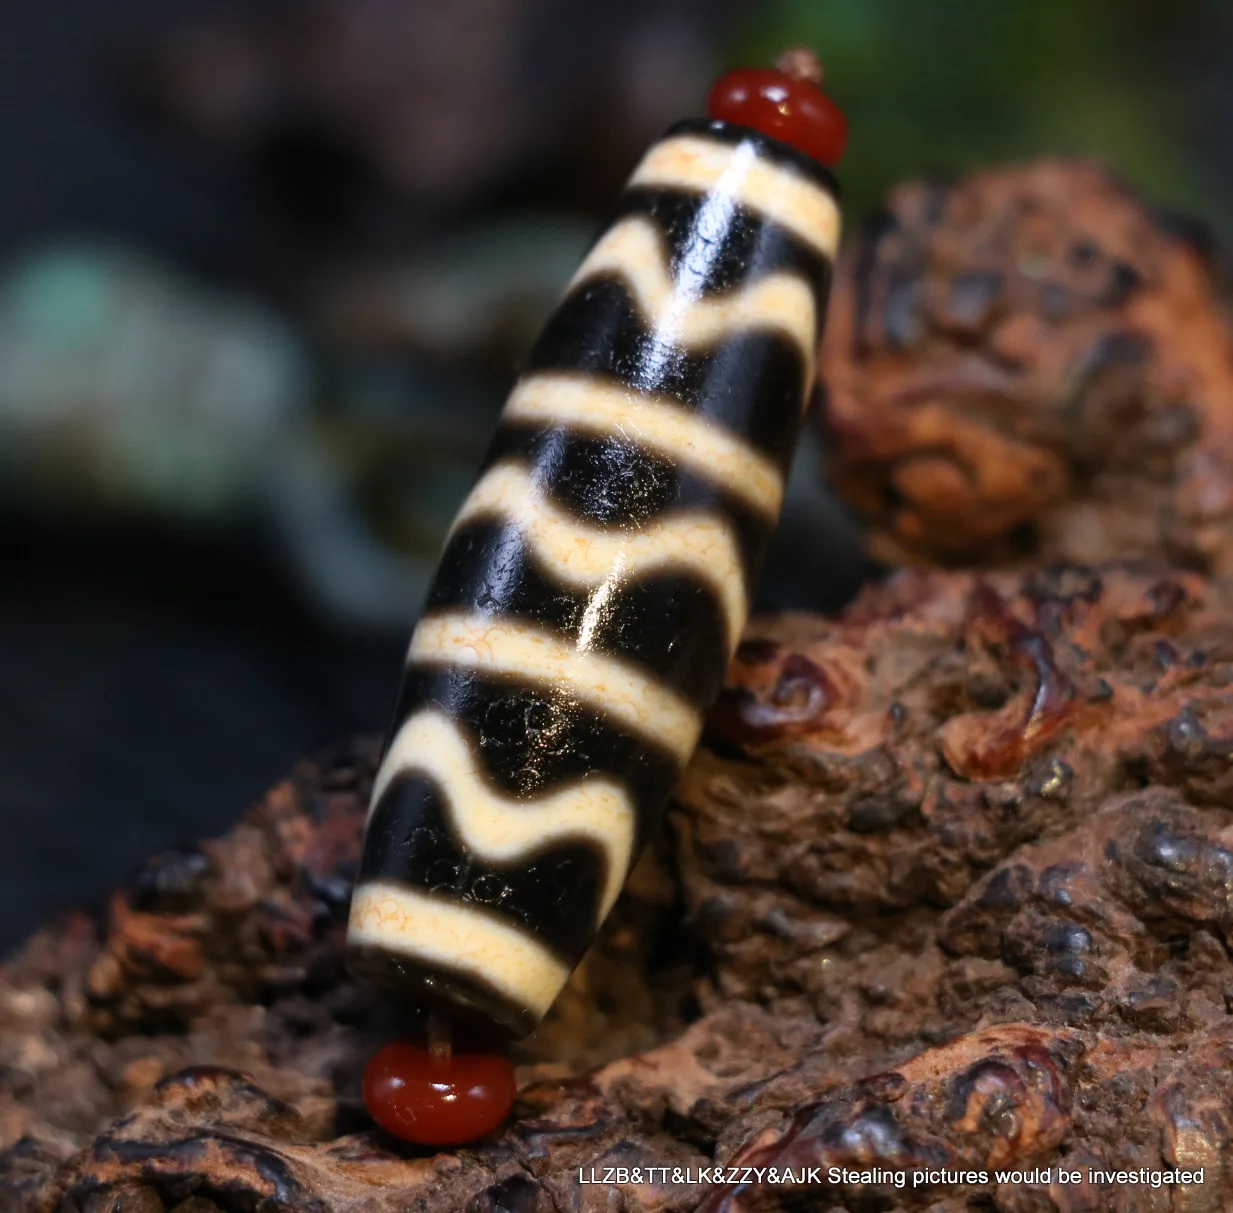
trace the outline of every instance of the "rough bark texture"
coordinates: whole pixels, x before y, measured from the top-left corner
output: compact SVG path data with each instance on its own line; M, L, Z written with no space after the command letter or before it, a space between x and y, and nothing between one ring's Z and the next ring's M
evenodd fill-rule
M98 916L78 915L39 934L3 974L0 1208L141 1210L283 1209L610 1208L611 1188L577 1185L577 1167L684 1167L749 1158L801 1165L996 1167L1024 1162L1207 1167L1202 1187L1160 1190L1148 1205L1138 1189L939 1188L890 1193L890 1207L962 1208L983 1194L999 1209L1216 1208L1233 1198L1233 1167L1226 1176L1233 1095L1233 971L1226 949L1233 913L1233 594L1197 575L1110 567L1024 574L906 573L866 592L841 620L788 616L754 626L670 819L670 837L642 868L613 926L548 1027L526 1047L518 1116L494 1142L431 1157L400 1146L368 1126L356 1095L365 1054L397 1025L395 1011L341 974L342 915L374 753L370 746L300 769L224 840L158 858ZM734 1207L773 1195L660 1181L623 1186L624 1208ZM879 1208L859 1186L827 1193L821 1207Z
M993 571L903 571L867 590L842 617L784 616L752 624L662 834L549 1022L520 1050L520 1100L506 1129L469 1149L431 1153L402 1145L372 1127L357 1096L365 1057L399 1029L400 1009L346 979L340 962L343 924L376 748L363 743L300 767L223 839L158 856L104 907L51 924L0 972L0 1210L25 1213L207 1213L238 1211L542 1213L561 1210L970 1210L1216 1210L1233 1206L1233 635L1233 585L1159 561ZM688 1182L686 1172L711 1165L976 1170L1067 1165L1084 1180L909 1184L843 1181L802 1191L760 1184ZM1085 1168L1204 1168L1204 1182L1156 1188L1093 1182ZM1120 536L1113 498L1058 496L1058 512L1088 504ZM579 1167L602 1180L606 1167L626 1168L627 1181L578 1184ZM1125 465L1126 518L1145 506ZM1070 179L1046 165L1041 190ZM1200 340L1179 327L1169 349Z
M840 493L870 521L872 553L888 563L923 562L999 564L1144 556L1207 570L1233 572L1233 360L1206 253L1191 229L1158 225L1133 196L1095 165L1047 163L975 173L949 187L915 182L893 191L886 210L848 252L833 301L823 369L828 386L829 474Z

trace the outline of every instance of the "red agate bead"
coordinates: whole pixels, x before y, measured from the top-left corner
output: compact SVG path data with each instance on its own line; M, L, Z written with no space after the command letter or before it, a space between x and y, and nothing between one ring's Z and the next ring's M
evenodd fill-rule
M513 1065L503 1053L458 1051L434 1053L418 1041L402 1040L387 1044L374 1055L365 1071L363 1082L364 1102L370 1114L380 1127L400 1138L426 1146L460 1145L482 1137L497 1128L508 1116L517 1092Z
M789 145L827 166L835 166L842 156L847 142L847 122L840 108L813 83L772 68L749 68L728 72L716 82L709 95L707 109L708 117L752 128Z

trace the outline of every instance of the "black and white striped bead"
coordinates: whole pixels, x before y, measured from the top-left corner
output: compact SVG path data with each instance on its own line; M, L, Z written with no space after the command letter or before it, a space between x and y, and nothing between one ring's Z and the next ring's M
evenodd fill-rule
M351 968L417 997L476 1009L517 1034L529 1030L546 1012L609 910L692 750L744 625L759 562L778 515L790 460L811 385L840 220L832 177L813 161L758 133L717 122L682 123L651 148L548 324L507 404L482 473L453 526L427 606L412 641L395 723L375 788L348 935Z

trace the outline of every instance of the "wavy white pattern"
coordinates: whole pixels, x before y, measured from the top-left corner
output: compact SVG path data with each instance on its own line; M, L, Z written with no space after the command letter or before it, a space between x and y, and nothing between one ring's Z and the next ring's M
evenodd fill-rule
M592 774L573 786L526 801L504 796L490 787L471 747L452 718L428 708L410 716L398 730L383 761L374 786L371 803L374 808L395 778L417 772L431 778L443 794L444 806L458 839L476 856L487 863L507 863L523 859L548 846L581 838L594 843L602 850L606 867L597 926L607 915L620 892L632 858L637 821L635 809L625 788L613 779Z
M557 634L500 616L453 611L432 613L419 622L412 639L407 659L412 662L450 664L511 677L536 690L568 720L572 701L579 701L655 746L668 748L682 765L694 750L701 728L700 714L685 698L623 661L564 640Z
M493 987L512 1002L540 1017L545 1014L567 980L571 970L526 931L472 905L454 903L391 883L367 882L356 887L351 906L347 941L353 946L374 946L428 965L457 971Z
M740 550L729 524L712 513L694 510L652 519L644 529L611 530L585 524L547 501L524 466L506 462L491 469L475 486L456 519L454 529L483 516L511 519L550 574L572 587L597 590L606 586L605 598L645 574L660 571L684 571L694 574L717 595L723 610L729 649L735 648L746 620L747 604Z
M841 220L838 204L830 192L801 173L758 156L752 144L736 145L696 135L684 135L660 141L650 149L630 179L629 186L682 190L713 196L723 195L773 221L833 261L838 248Z
M572 289L603 275L617 275L627 285L657 345L705 346L753 330L779 330L793 340L804 360L807 382L812 382L818 328L814 294L802 274L781 271L731 290L711 295L699 292L696 274L678 281L673 275L661 229L646 216L634 215L617 222L602 235L570 283Z
M691 412L674 400L579 374L548 372L529 375L518 382L507 402L503 419L512 422L555 422L591 436L611 436L655 454L704 477L738 497L764 517L776 519L783 501L784 481L776 464L732 431L702 415Z

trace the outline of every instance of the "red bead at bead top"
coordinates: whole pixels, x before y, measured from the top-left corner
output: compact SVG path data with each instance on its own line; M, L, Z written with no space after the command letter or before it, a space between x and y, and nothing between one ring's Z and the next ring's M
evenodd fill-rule
M709 95L707 109L708 117L752 128L789 145L827 166L835 166L842 156L847 142L847 122L840 108L814 84L776 69L750 68L728 72L716 82Z
M517 1092L513 1067L507 1055L494 1052L459 1052L437 1057L419 1042L403 1040L387 1044L374 1055L365 1071L363 1082L364 1102L371 1116L383 1129L403 1139L427 1146L460 1145L494 1131L508 1116Z

